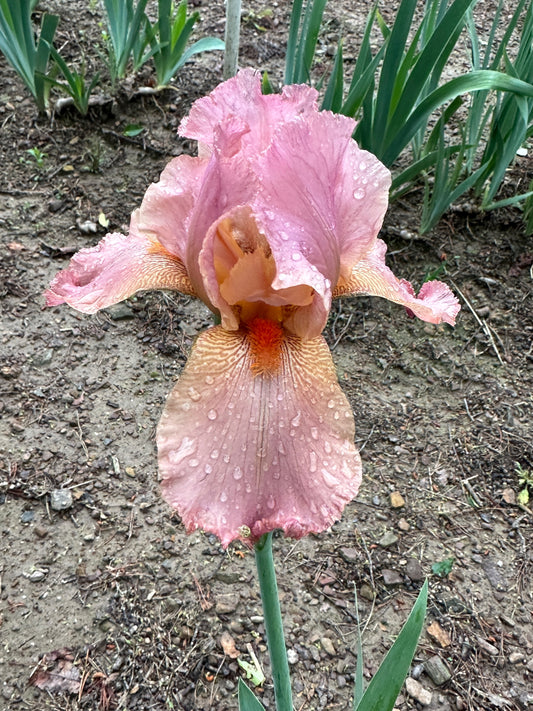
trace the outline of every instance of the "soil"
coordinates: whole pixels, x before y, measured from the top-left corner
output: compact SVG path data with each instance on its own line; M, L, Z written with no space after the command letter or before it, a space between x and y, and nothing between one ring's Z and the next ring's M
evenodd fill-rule
M231 644L248 663L255 654L268 679L257 692L268 709L274 705L253 555L238 544L224 551L212 535L186 535L178 518L159 497L154 432L165 398L183 367L193 338L212 322L201 303L175 294L145 293L90 317L65 307L43 310L43 290L76 249L95 244L105 234L101 214L109 221L108 232L121 230L170 157L196 148L176 135L177 124L195 99L209 92L221 79L221 53L200 55L175 77L172 89L151 97L135 91L150 80L150 70L122 83L118 92L82 118L68 108L50 118L40 117L19 79L0 56L0 307L1 311L0 424L0 709L25 709L236 709L237 679L244 677ZM525 709L533 707L532 510L516 501L521 487L516 465L532 473L533 343L531 244L516 209L483 214L459 205L422 239L417 232L422 192L414 192L391 206L383 230L394 272L420 285L426 274L445 266L443 277L459 295L463 307L455 329L408 319L402 308L375 298L337 300L326 331L341 383L356 412L356 439L365 463L361 492L330 531L295 542L278 536L274 541L296 710L349 709L354 675L357 624L353 589L357 589L366 675L369 679L400 629L426 576L430 585L427 619L410 675L433 694L428 709ZM272 81L281 82L289 3L246 2L243 15L241 64L268 70ZM100 9L94 3L49 1L39 7L60 12L59 42L66 57L85 52L88 73L102 66L98 54ZM344 30L348 60L355 55L366 3L345 2L330 8L320 46L321 63L329 63L340 25ZM223 35L224 3L199 2L202 35ZM523 159L510 172L505 190L510 194L533 178L531 163ZM438 656L451 677L438 687L428 674L428 660ZM422 708L404 689L397 703L398 710ZM452 570L439 576L431 566L453 557ZM128 123L145 128L136 138L123 136ZM44 154L41 167L27 151L36 147Z

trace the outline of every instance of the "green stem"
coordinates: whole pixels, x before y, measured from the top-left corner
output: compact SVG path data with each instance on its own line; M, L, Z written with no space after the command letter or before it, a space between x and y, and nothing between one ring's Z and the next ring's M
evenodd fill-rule
M277 585L272 552L272 533L270 532L262 537L255 546L256 563L260 587L266 633L271 665L277 711L293 711L290 678Z

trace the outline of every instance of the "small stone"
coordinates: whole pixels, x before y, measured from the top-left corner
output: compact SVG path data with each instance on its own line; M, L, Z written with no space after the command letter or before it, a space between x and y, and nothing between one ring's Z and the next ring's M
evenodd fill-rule
M498 657L499 653L498 649L493 645L488 642L481 637L478 636L476 639L478 646L484 651L491 656Z
M516 664L521 663L525 661L525 658L523 652L517 651L512 653L509 656L509 662L512 664Z
M34 530L34 531L38 538L44 539L48 534L48 529L40 526L36 526Z
M402 584L403 580L402 576L396 571L391 569L383 569L382 572L383 580L384 584L388 586Z
M73 502L71 490L67 489L56 489L51 492L50 497L50 505L53 511L61 511L69 509L72 505Z
M451 678L451 674L446 664L438 655L434 655L424 663L424 667L425 671L434 683L439 686L447 682Z
M38 582L43 580L46 576L48 572L46 569L35 569L28 577L31 583L32 582Z
M427 627L427 632L429 636L439 643L442 648L445 648L451 645L451 639L448 633L439 625L437 621L435 621Z
M135 315L132 309L126 304L121 303L108 307L106 310L110 318L115 321L125 320L134 318Z
M135 470L131 467L125 467L125 472L128 476L132 478L135 477Z
M394 544L398 541L398 537L395 533L391 531L387 531L378 541L378 545L384 548L386 548Z
M340 557L346 562L349 563L354 563L358 562L359 558L359 553L357 549L348 547L344 547L339 550Z
M293 649L291 648L287 650L287 657L288 663L292 665L296 664L299 660L298 653Z
M402 495L397 491L395 491L390 494L390 504L392 508L401 508L405 506L405 501Z
M420 562L414 558L409 558L406 564L405 568L405 572L411 581L418 582L424 580L425 576L421 566Z
M423 706L430 706L432 699L432 695L430 691L426 689L416 680L410 677L408 677L405 682L405 687L407 692L411 697L417 701Z
M409 531L411 527L410 525L404 517L400 518L398 522L398 527L401 531L405 532Z
M335 656L336 652L336 651L332 642L328 637L323 637L320 639L320 643L322 647L326 652L329 656Z
M27 510L22 512L20 519L22 523L29 523L33 521L35 516L35 512L31 510Z
M359 592L359 596L364 599L371 601L373 601L375 597L375 592L369 584L362 584Z
M423 672L424 670L424 665L422 664L418 664L413 667L411 674L411 678L418 680Z
M216 601L215 610L217 614L230 614L236 611L237 605L237 599L235 598L228 597L224 599L219 599Z

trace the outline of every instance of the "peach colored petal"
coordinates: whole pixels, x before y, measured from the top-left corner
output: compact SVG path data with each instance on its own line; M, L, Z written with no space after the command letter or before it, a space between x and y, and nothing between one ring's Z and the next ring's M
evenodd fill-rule
M109 234L95 247L82 249L72 258L68 267L58 273L52 281L45 295L47 306L54 306L65 303L80 311L87 313L94 313L100 309L124 300L138 291L150 289L168 289L195 294L184 266L179 258L171 254L154 238L131 233L128 237L121 234Z
M354 266L348 279L340 279L332 296L336 297L345 294L364 294L382 297L405 306L408 311L423 320L433 323L445 322L454 325L456 316L460 309L459 302L447 285L439 281L426 282L422 287L417 298L411 284L405 280L397 278L385 264L386 244L378 238L369 253Z
M353 443L354 425L351 409L336 380L335 371L327 345L321 337L305 342L295 337L285 337L279 345L279 367L269 367L261 374L254 366L253 348L257 350L259 341L252 342L246 331L230 332L216 326L200 335L194 346L187 364L175 388L168 398L157 432L160 471L164 498L179 512L189 532L199 527L217 535L225 546L238 537L250 545L266 532L278 528L294 538L326 529L340 516L345 505L358 492L361 476L360 457Z
M159 181L150 185L145 194L140 208L133 215L135 232L153 235L170 253L184 260L189 240L188 235L191 217L202 187L203 178L207 165L207 160L181 155L169 162L161 174Z

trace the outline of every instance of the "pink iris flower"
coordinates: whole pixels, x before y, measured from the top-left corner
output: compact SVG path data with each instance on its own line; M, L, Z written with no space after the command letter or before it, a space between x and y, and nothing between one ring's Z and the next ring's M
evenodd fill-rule
M159 181L149 187L140 208L133 213L128 236L109 234L95 247L81 250L53 280L45 296L48 307L64 303L90 314L146 289L170 289L199 297L221 321L198 337L186 365L165 406L156 434L163 496L178 511L189 532L197 528L216 533L224 546L236 538L251 544L276 527L295 538L330 527L357 492L361 481L361 460L354 443L354 420L350 405L339 386L328 346L322 336L333 298L346 294L372 294L392 300L427 322L453 324L460 305L447 286L435 280L424 284L417 297L409 282L397 279L385 264L386 245L377 236L387 207L390 173L374 156L360 149L353 140L354 120L317 109L317 92L306 86L286 86L281 95L262 95L259 74L246 69L195 103L180 127L180 134L199 141L199 157L178 156L164 170Z

